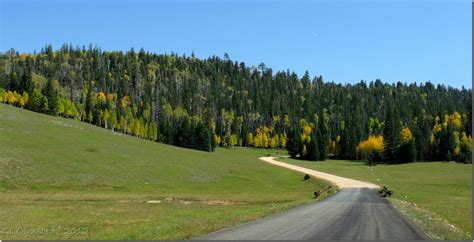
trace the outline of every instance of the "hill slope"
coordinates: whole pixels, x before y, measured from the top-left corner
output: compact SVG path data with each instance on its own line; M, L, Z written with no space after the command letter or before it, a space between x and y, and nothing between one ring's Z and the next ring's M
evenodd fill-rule
M210 153L178 148L123 135L73 120L44 115L0 104L0 210L2 238L9 239L180 239L189 238L256 218L310 201L313 190L329 185L324 182L315 180L303 181L300 174L277 168L257 160L257 157L266 155L269 151L248 149L223 149Z

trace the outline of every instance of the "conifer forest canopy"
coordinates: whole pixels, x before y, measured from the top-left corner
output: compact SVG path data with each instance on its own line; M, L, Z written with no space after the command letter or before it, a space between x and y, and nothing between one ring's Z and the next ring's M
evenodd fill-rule
M48 44L37 53L19 53L12 49L0 55L0 101L35 111L79 120L109 129L146 139L182 147L211 151L216 147L245 146L259 148L286 148L293 157L314 160L323 160L330 156L345 159L361 159L373 162L401 163L414 161L451 160L471 163L472 123L471 117L472 89L450 87L429 83L385 83L381 80L363 81L353 84L342 84L325 81L322 76L311 77L307 72L301 77L289 70L276 72L262 63L258 67L248 66L244 63L230 60L228 55L199 59L193 55L161 54L150 53L142 49L138 51L104 51L96 47L74 47L66 44L57 51Z

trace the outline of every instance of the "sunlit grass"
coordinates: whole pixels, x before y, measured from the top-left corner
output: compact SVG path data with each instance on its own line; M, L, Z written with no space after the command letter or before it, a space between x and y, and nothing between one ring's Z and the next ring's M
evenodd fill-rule
M313 192L330 184L313 179L303 182L303 175L259 161L258 157L281 151L249 149L223 149L210 153L169 146L116 133L77 121L44 115L1 104L0 106L0 238L8 239L186 239L201 235L313 201Z
M388 186L394 193L393 199L399 200L392 202L420 224L426 232L436 239L470 239L472 235L471 231L472 223L472 165L441 162L412 163L408 164L367 166L363 162L332 160L313 162L284 158L280 158L280 160L293 164L341 176ZM400 202L405 200L407 203Z

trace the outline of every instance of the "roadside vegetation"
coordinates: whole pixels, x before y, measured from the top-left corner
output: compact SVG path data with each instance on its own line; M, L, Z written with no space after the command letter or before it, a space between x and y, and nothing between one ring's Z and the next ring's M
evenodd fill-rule
M255 219L302 204L314 201L312 192L328 187L328 183L312 178L304 181L304 175L283 169L276 168L256 159L269 153L276 154L280 151L242 148L220 149L212 153L180 148L136 138L73 120L36 113L7 105L0 104L0 236L6 239L187 239Z
M383 164L368 167L364 162L356 161L330 160L313 162L288 158L278 158L282 161L327 173L369 182L382 186L384 185L394 192L390 199L394 205L406 214L426 232L432 239L467 240L471 239L472 217L472 165L449 162L418 162L406 164L389 165Z

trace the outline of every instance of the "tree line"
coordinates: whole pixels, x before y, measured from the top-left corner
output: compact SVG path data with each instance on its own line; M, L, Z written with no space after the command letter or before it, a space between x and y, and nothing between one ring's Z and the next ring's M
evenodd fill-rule
M56 51L49 44L36 53L19 53L13 49L0 54L0 101L44 113L76 119L116 131L168 144L202 150L211 151L216 147L243 146L261 148L286 148L296 157L314 160L321 160L331 157L343 159L388 160L395 162L442 160L455 159L466 163L470 155L472 90L435 85L429 82L408 84L399 82L390 84L377 80L369 82L361 81L355 84L342 84L324 81L322 75L311 78L308 72L300 77L290 70L274 72L262 63L256 67L233 61L226 55L222 58L215 56L204 59L184 55L151 53L144 50L116 51L104 51L92 45L79 47L64 45ZM373 143L379 143L382 137L382 148L371 149ZM411 154L408 158L400 155Z

